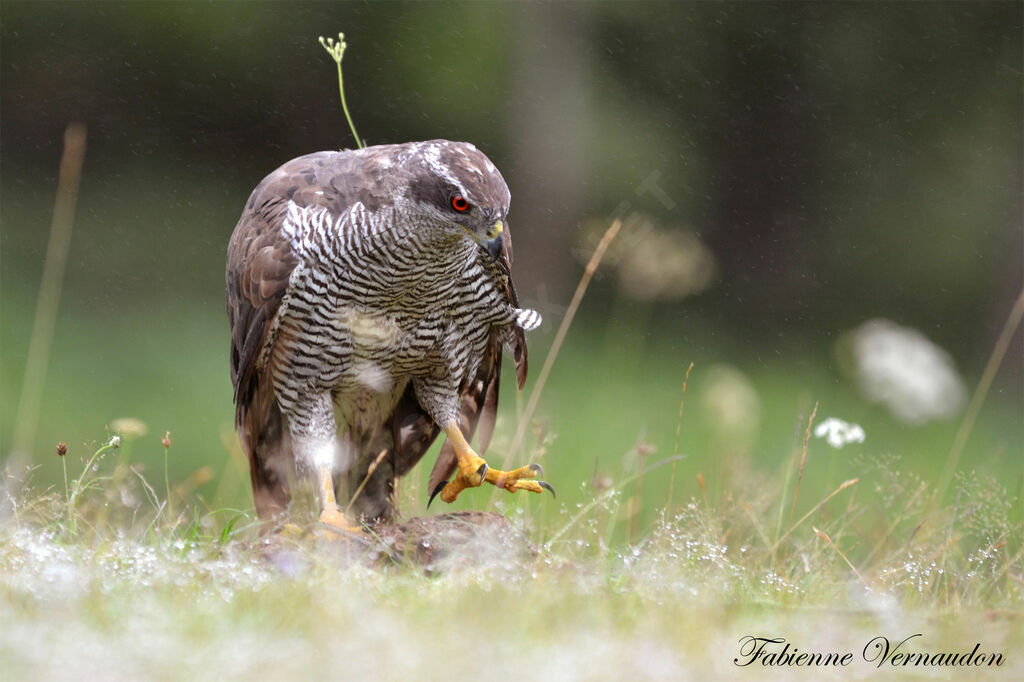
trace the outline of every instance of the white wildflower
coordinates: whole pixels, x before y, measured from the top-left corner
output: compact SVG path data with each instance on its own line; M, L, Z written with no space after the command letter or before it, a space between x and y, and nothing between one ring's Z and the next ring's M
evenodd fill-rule
M827 443L834 448L839 449L850 443L863 443L866 437L865 431L860 425L842 420L831 416L815 426L814 435L819 438L825 438Z
M966 400L966 388L949 354L918 331L883 319L876 319L864 323L853 332L852 347L857 377L863 394L869 401L883 403L896 417L905 422L919 424L935 419L951 417L961 410Z

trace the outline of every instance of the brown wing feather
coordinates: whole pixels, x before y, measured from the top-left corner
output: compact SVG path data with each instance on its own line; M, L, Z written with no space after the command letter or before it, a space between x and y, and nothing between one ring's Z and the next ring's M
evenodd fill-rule
M258 189L246 207L229 244L227 267L227 310L231 333L230 363L236 409L236 425L243 449L250 461L250 472L255 506L260 517L265 518L284 511L289 499L287 483L292 454L287 428L276 402L271 384L257 367L257 361L286 290L289 277L297 261L278 229L276 204L272 199L256 204Z
M231 356L231 375L235 390L236 417L240 418L242 411L251 400L257 381L255 374L257 359L266 341L266 336L286 291L289 277L297 262L287 241L272 222L275 218L273 204L269 203L244 213L229 244L227 280L227 306L232 339Z

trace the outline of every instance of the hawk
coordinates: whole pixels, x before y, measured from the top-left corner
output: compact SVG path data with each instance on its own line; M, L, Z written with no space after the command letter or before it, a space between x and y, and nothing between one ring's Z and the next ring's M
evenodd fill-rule
M525 333L542 323L537 311L520 308L510 273L512 247L507 221L511 193L495 165L470 143L435 140L310 154L289 161L265 178L251 194L228 245L226 274L227 311L231 330L230 364L238 434L249 460L255 508L261 519L271 519L287 510L290 482L297 476L313 477L318 489L321 522L351 530L358 519L375 523L392 517L394 482L414 466L443 429L447 437L429 478L430 497L452 503L463 489L487 482L512 492L554 490L535 478L543 471L536 464L509 471L493 469L468 444L476 432L480 453L485 451L494 428L503 347L512 352L520 390L528 373ZM345 515L337 501L363 486L351 503L354 519Z

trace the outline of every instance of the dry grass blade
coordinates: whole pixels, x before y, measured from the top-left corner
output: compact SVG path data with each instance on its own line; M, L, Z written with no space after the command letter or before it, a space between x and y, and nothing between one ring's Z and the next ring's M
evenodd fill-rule
M521 446L547 380L562 345L591 280L599 265L607 249L618 233L622 225L621 219L616 219L611 224L602 237L588 262L552 344L526 407L520 419L511 445L505 457L503 469L507 469Z
M869 564L883 547L888 543L899 524L907 517L912 506L917 500L920 495L927 489L927 485L920 485L911 497L905 504L903 509L890 524L887 528L885 532L878 540L872 549L864 560L865 564Z
M770 549L770 553L774 553L778 546L811 516L836 495L843 490L859 482L859 478L855 478L843 482L838 488L831 492L788 529L776 542Z
M952 479L954 472L975 422L1012 339L1024 316L1024 289L1022 289L993 348L978 385L972 397L956 435L941 476L929 504L931 506L944 495Z
M83 124L73 123L66 128L64 139L64 150L60 163L57 193L54 205L50 234L25 366L12 443L12 453L31 456L47 371L68 254L86 145L86 129Z
M827 534L813 526L812 527L814 533L821 539L825 541L833 548L863 584L869 585L863 576L847 557L833 542Z
M809 418L802 445L801 458L798 470L798 476L796 484L791 508L790 523L795 515L795 509L799 494L803 474L807 458L807 448L813 424L818 408L818 402L816 402Z
M676 428L673 455L679 454L679 443L681 431L681 425L684 407L688 379L694 366L692 361L686 369L682 386L682 393L679 406ZM671 509L673 500L675 475L676 471L676 463L673 462L670 475L669 488L667 507Z

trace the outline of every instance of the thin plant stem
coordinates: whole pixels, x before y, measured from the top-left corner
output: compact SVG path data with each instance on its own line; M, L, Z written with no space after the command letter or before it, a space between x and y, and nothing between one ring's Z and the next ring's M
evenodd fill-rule
M69 489L67 471L67 467L66 456L61 456L62 467L63 471L64 486L65 494L65 501L67 502L69 498Z
M973 427L1012 339L1024 316L1024 289L1022 289L993 348L985 368L956 434L943 471L929 504L929 508L945 494Z
M168 460L169 448L164 447L164 468L165 488L166 502L168 518L173 518L171 498L171 488L169 482Z
M648 447L641 440L634 448L635 453L636 451L640 471L637 478L633 497L630 500L628 506L629 517L627 525L627 535L626 539L627 545L631 545L633 541L633 537L638 517L641 513L643 509L643 496L644 466L646 458L650 451Z
M804 470L807 458L807 447L811 431L818 407L818 402L816 402L809 418L802 445L801 458L798 470L798 476L796 484L791 508L790 523L792 523L798 498Z
M546 551L598 504L609 498L619 489L627 485L638 478L667 464L683 458L680 454L660 461L645 469L640 470L635 474L625 478L606 490L602 495L598 496L582 507L565 525L542 545Z
M844 561L863 584L868 585L868 583L863 576L847 557L833 542L827 534L812 526L813 531L819 538L824 540L827 544L833 548Z
M89 487L91 481L87 482L88 475L97 461L102 455L111 450L116 449L120 446L120 437L114 436L104 445L95 451L86 464L81 474L78 479L72 481L71 492L67 500L67 512L72 528L72 534L77 533L77 515L75 507L80 494Z
M684 407L688 379L694 365L691 361L684 375L684 380L682 386L682 392L678 412L673 453L674 455L679 454L679 443L681 431L681 425ZM676 462L673 462L670 475L667 509L671 510L674 492L674 485L676 470Z
M342 68L341 59L337 63L337 68L339 91L340 98L345 117L349 125L357 146L361 149L365 148L365 144L362 139L358 136L354 123L347 106L343 84Z
M47 372L71 238L86 146L86 127L80 123L72 123L65 129L64 148L59 167L57 192L54 204L49 238L25 366L12 443L12 452L31 457Z
M347 46L345 42L343 33L339 33L337 42L332 38L319 37L319 41L321 45L328 53L336 63L337 69L339 93L341 103L343 111L358 148L361 149L365 148L364 142L358 135L352 118L348 109L344 91L342 69L342 61L344 52Z
M523 442L526 430L532 418L554 363L591 280L599 265L607 249L618 233L622 225L621 219L615 219L603 235L587 264L549 351L525 409L519 421L515 435L506 455L503 469L507 469Z
M854 478L844 482L838 488L831 492L787 530L776 542L770 549L770 553L773 553L783 541L787 538L803 523L836 495L843 490L859 482L859 478Z

